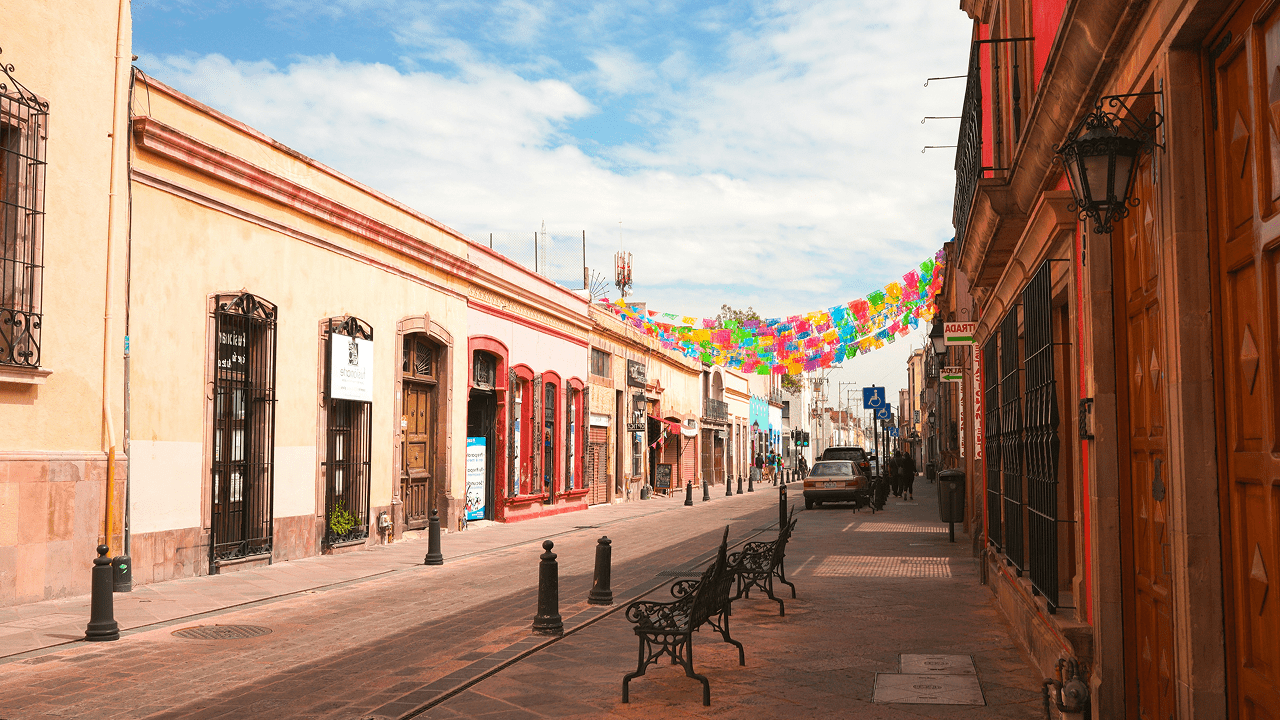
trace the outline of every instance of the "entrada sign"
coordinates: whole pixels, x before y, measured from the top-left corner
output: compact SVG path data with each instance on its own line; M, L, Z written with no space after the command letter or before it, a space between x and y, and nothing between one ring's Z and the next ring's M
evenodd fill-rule
M959 382L963 380L963 368L957 366L955 367L945 367L941 369L940 374L941 381L946 382Z
M944 334L946 345L970 345L974 343L974 336L977 324L976 322L948 322L944 324Z

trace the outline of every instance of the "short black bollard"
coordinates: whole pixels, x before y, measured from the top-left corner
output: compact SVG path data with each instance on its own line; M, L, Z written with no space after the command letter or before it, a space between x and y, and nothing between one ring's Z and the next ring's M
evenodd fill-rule
M109 551L108 545L98 545L97 550L99 557L94 559L92 573L91 616L85 634L85 641L112 641L120 639L119 628L113 616L113 595L114 573L111 559L105 557Z
M706 502L711 500L710 493L710 487L705 478L702 483L703 494L702 501Z
M748 482L747 491L750 493L755 491L753 485L755 472L754 471L749 474L748 478Z
M686 497L684 503L685 506L693 506L693 498L692 494L693 490L691 481L686 483Z
M593 586L588 597L588 604L599 605L613 605L613 594L610 587L611 579L611 542L606 536L602 536L598 541L596 552Z
M726 476L726 483L725 481L726 489L725 496L730 498L733 494L733 476Z
M779 528L785 528L787 521L788 502L787 487L785 483L779 486Z
M737 492L739 495L744 493L743 484L743 480L742 476L738 476L737 481Z
M547 539L543 543L544 553L540 556L539 575L538 608L532 627L533 633L543 635L563 635L562 618L558 611L558 566L556 561L557 555L552 552L553 542Z
M428 551L424 559L424 565L443 565L443 557L441 551L440 522L437 509L433 509L429 520Z

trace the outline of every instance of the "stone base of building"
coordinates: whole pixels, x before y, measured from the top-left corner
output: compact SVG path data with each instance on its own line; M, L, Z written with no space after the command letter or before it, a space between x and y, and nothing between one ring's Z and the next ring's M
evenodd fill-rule
M131 536L130 555L133 565L133 581L135 586L187 577L209 574L209 536L200 528L190 528L135 534Z
M1061 658L1075 659L1085 668L1092 668L1093 652L1092 626L1074 620L1074 610L1062 609L1050 615L1042 597L1033 596L1029 581L1017 576L1013 568L1006 565L1003 557L989 550L982 555L987 583L1000 609L1011 626L1012 634L1046 678L1056 677L1056 665Z
M0 453L0 607L89 593L96 546L105 542L106 516L107 454L95 452L49 452L45 453ZM111 547L118 554L122 549L124 495L127 461L121 454L115 460Z
M513 522L577 511L584 510L588 507L586 500L586 490L580 490L557 497L553 504L548 505L543 500L534 500L526 502L507 502L504 515L505 522Z

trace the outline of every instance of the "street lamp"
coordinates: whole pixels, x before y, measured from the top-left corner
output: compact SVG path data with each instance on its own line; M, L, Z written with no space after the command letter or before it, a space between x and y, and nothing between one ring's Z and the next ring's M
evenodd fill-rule
M1128 216L1130 206L1137 206L1138 199L1130 197L1141 154L1163 145L1155 142L1154 131L1163 124L1163 116L1154 109L1141 121L1137 120L1124 98L1161 93L1157 91L1101 97L1095 106L1073 130L1063 144L1055 149L1065 167L1078 216L1081 221L1093 220L1095 233L1111 234L1114 221ZM1104 100L1113 111L1103 111Z

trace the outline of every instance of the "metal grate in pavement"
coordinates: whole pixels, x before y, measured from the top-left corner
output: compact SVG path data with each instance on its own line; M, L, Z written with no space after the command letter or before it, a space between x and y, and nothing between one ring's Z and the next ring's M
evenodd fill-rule
M977 677L972 676L956 675L876 673L873 701L879 703L925 704L943 705L986 705Z
M825 558L811 573L816 577L873 577L896 578L948 578L952 576L949 559L945 557L860 556L848 556L836 555Z
M864 522L855 529L854 532L884 532L907 533L944 533L948 532L948 528L925 525L914 525L899 523Z
M937 674L960 675L976 675L976 668L970 655L911 654L910 654L900 654L900 672L907 674Z
M215 625L211 626L195 626L174 631L171 635L186 639L211 640L221 640L244 639L262 636L273 632L270 628L260 626L238 625Z

